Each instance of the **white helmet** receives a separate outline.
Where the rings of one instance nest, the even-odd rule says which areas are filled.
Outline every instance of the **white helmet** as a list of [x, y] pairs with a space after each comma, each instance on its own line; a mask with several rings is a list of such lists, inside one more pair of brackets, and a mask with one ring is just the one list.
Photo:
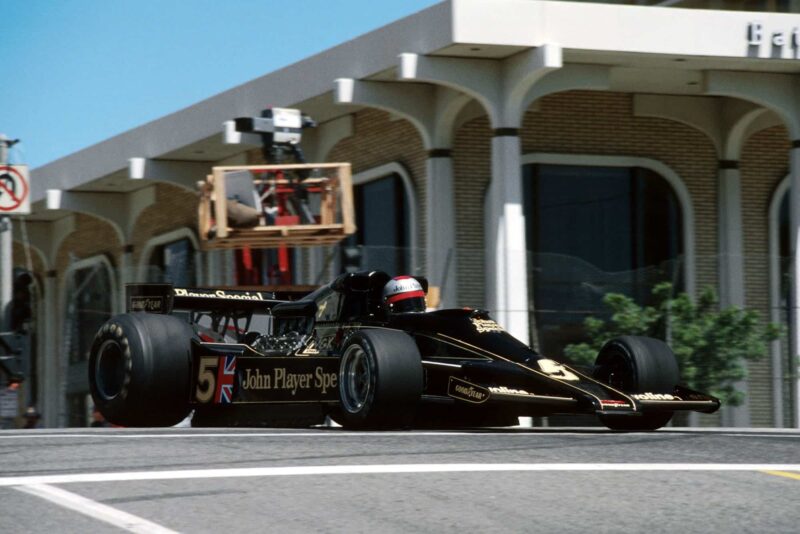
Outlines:
[[384, 286], [383, 293], [383, 299], [390, 312], [396, 313], [413, 312], [424, 312], [426, 308], [425, 293], [421, 284], [414, 278], [410, 276], [397, 276], [392, 279]]

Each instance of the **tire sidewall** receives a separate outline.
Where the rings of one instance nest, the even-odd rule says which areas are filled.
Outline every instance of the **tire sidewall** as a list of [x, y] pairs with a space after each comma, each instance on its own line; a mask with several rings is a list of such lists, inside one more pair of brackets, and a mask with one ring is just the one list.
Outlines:
[[369, 390], [362, 406], [355, 413], [345, 409], [340, 398], [340, 406], [332, 415], [334, 419], [345, 427], [356, 428], [400, 428], [408, 426], [412, 420], [423, 390], [423, 374], [420, 354], [415, 342], [407, 333], [396, 330], [375, 328], [358, 330], [351, 333], [346, 337], [341, 346], [342, 361], [340, 365], [339, 378], [340, 397], [344, 397], [345, 379], [344, 356], [349, 348], [356, 343], [364, 351], [369, 368]]
[[662, 340], [640, 336], [624, 336], [610, 340], [605, 344], [599, 353], [596, 362], [596, 366], [602, 365], [612, 358], [616, 357], [624, 359], [632, 375], [630, 379], [631, 386], [630, 393], [671, 393], [680, 380], [678, 365], [674, 355], [667, 345]]
[[375, 349], [368, 336], [364, 336], [363, 332], [357, 331], [347, 337], [343, 343], [342, 358], [339, 374], [340, 398], [344, 398], [346, 385], [344, 364], [346, 363], [344, 357], [350, 347], [357, 345], [364, 351], [369, 371], [369, 387], [367, 395], [362, 406], [356, 411], [349, 411], [341, 400], [341, 411], [344, 418], [351, 424], [362, 426], [368, 423], [370, 414], [374, 405], [377, 391], [378, 380], [377, 357], [376, 359]]
[[[124, 424], [128, 422], [128, 405], [132, 392], [135, 401], [137, 395], [138, 384], [132, 384], [132, 377], [136, 366], [136, 374], [141, 374], [143, 349], [136, 324], [131, 315], [126, 314], [112, 318], [103, 325], [94, 339], [88, 364], [90, 391], [95, 405], [108, 421], [118, 424]], [[121, 390], [111, 398], [103, 394], [98, 386], [98, 368], [102, 355], [100, 351], [109, 343], [116, 343], [122, 355], [123, 377]]]
[[[596, 362], [598, 367], [614, 358], [622, 358], [629, 367], [631, 388], [625, 393], [672, 393], [680, 378], [677, 362], [671, 349], [661, 340], [640, 336], [624, 336], [610, 340], [605, 344], [599, 353]], [[601, 422], [611, 429], [625, 431], [646, 431], [655, 430], [667, 424], [673, 416], [673, 412], [655, 411], [636, 416], [620, 415], [599, 415]]]
[[[191, 364], [191, 340], [193, 332], [188, 324], [173, 316], [139, 312], [119, 315], [111, 319], [101, 327], [93, 342], [88, 363], [90, 391], [95, 405], [108, 421], [123, 426], [169, 426], [181, 421], [189, 412], [189, 395]], [[98, 387], [98, 363], [102, 355], [99, 351], [109, 343], [116, 344], [122, 355], [123, 375], [121, 391], [110, 399]]]

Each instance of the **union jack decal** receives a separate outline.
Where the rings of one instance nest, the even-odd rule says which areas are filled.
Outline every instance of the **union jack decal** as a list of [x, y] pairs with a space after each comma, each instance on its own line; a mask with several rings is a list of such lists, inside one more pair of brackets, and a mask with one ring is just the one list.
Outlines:
[[224, 356], [219, 358], [217, 385], [214, 402], [220, 404], [227, 404], [232, 402], [233, 396], [234, 383], [236, 368], [236, 356]]

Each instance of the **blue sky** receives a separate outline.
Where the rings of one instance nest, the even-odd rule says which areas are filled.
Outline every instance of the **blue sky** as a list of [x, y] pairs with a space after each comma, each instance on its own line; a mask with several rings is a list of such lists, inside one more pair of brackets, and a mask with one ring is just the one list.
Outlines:
[[262, 75], [437, 3], [435, 0], [0, 0], [0, 20], [4, 21], [0, 47], [0, 132], [23, 141], [9, 154], [12, 163], [25, 163], [34, 168]]

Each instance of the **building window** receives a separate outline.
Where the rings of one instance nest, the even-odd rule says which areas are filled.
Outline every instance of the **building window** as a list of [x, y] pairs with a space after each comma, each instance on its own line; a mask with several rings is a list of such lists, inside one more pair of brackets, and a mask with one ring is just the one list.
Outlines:
[[603, 316], [603, 296], [610, 292], [627, 294], [641, 304], [650, 303], [652, 286], [662, 281], [669, 281], [682, 290], [682, 274], [680, 261], [683, 251], [682, 209], [678, 198], [668, 182], [652, 169], [635, 167], [541, 164], [530, 164], [524, 166], [524, 191], [530, 278], [529, 282], [533, 327], [539, 348], [544, 354], [560, 354], [564, 346], [584, 339], [583, 322], [588, 315]]
[[234, 255], [235, 273], [235, 283], [239, 286], [270, 286], [293, 285], [294, 281], [293, 270], [295, 250], [284, 246], [273, 249], [255, 249], [245, 248], [235, 251]]
[[197, 271], [195, 259], [195, 248], [190, 238], [182, 238], [153, 247], [148, 264], [149, 269], [148, 282], [168, 282], [180, 287], [193, 287], [197, 285]]
[[101, 325], [112, 316], [112, 306], [111, 295], [113, 291], [108, 269], [104, 263], [98, 262], [91, 266], [80, 268], [73, 271], [69, 277], [67, 289], [67, 341], [70, 365], [86, 361], [95, 335]]
[[105, 259], [95, 260], [73, 269], [67, 273], [66, 286], [66, 308], [64, 344], [66, 348], [68, 365], [66, 374], [63, 378], [67, 397], [67, 426], [88, 426], [87, 397], [89, 393], [87, 378], [87, 360], [96, 333], [103, 324], [112, 316], [114, 287], [110, 266]]
[[406, 273], [410, 267], [410, 228], [408, 200], [402, 178], [397, 172], [354, 186], [354, 204], [357, 232], [343, 243], [341, 261], [342, 271], [371, 270], [382, 270], [392, 275]]
[[788, 321], [788, 308], [790, 300], [791, 280], [791, 261], [790, 232], [789, 193], [788, 189], [783, 195], [780, 201], [778, 216], [778, 249], [780, 276], [779, 294], [780, 302], [780, 309], [785, 310], [786, 316], [785, 320]]

